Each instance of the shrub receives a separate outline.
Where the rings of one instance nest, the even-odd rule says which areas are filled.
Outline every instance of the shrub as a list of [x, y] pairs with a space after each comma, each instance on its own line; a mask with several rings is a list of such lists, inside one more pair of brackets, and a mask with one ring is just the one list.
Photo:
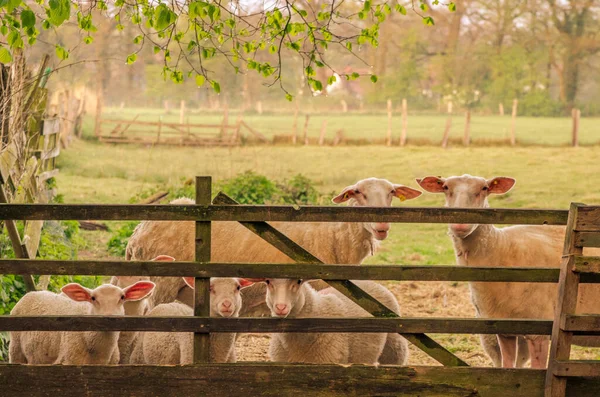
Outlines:
[[300, 174], [298, 174], [292, 178], [278, 185], [280, 192], [280, 196], [278, 201], [282, 204], [297, 204], [301, 205], [314, 204], [318, 202], [320, 196], [313, 183], [310, 179]]
[[131, 221], [126, 223], [118, 229], [115, 232], [108, 242], [107, 245], [110, 253], [116, 256], [125, 256], [125, 251], [128, 241], [139, 222], [135, 221]]
[[257, 174], [251, 171], [247, 171], [231, 179], [220, 182], [217, 186], [217, 190], [221, 190], [225, 193], [230, 196], [241, 204], [273, 204], [279, 194], [279, 190], [276, 184], [265, 176]]
[[519, 113], [525, 116], [543, 117], [557, 117], [563, 115], [564, 108], [560, 103], [552, 99], [547, 91], [535, 90], [526, 94], [519, 102]]

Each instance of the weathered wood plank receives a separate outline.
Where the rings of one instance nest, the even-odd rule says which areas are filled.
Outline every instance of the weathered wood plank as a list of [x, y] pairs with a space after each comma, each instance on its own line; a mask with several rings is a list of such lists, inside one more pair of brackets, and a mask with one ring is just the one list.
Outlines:
[[[585, 360], [578, 361], [575, 360], [571, 361], [558, 361], [553, 369], [553, 375], [560, 377], [600, 377], [600, 361], [583, 361]], [[597, 382], [600, 382], [598, 379]]]
[[560, 225], [566, 223], [567, 211], [559, 210], [493, 209], [421, 208], [391, 207], [302, 206], [298, 207], [286, 206], [214, 205], [209, 207], [189, 205], [130, 205], [54, 204], [2, 204], [0, 208], [0, 219], [28, 220], [53, 219], [86, 220], [90, 219], [101, 220], [172, 220], [268, 222], [275, 221], [302, 222], [333, 222], [337, 221], [354, 222], [451, 223], [515, 224], [547, 224]]
[[0, 155], [0, 172], [1, 182], [4, 184], [9, 180], [10, 176], [10, 172], [17, 160], [18, 156], [18, 150], [17, 145], [14, 139], [7, 147], [3, 149], [2, 153]]
[[[122, 120], [106, 119], [102, 119], [102, 124], [118, 124], [116, 123], [124, 124], [147, 125], [156, 126], [160, 123], [156, 122], [145, 121], [131, 120]], [[212, 128], [219, 129], [223, 128], [228, 129], [234, 129], [237, 127], [234, 125], [225, 125], [217, 124], [219, 125], [207, 124], [196, 124], [190, 123], [184, 125], [194, 128]], [[181, 127], [181, 124], [177, 123], [173, 123], [161, 122], [162, 126], [171, 127]]]
[[600, 335], [600, 315], [576, 315], [572, 314], [563, 316], [561, 320], [561, 326], [563, 330], [568, 332], [572, 332], [578, 335]]
[[57, 169], [55, 169], [40, 173], [37, 178], [39, 182], [43, 182], [51, 178], [56, 176], [59, 172], [59, 169], [55, 168]]
[[[211, 222], [195, 222], [195, 260], [199, 262], [211, 262]], [[194, 300], [194, 316], [198, 316], [206, 318], [210, 317], [210, 279], [195, 277]], [[195, 333], [193, 344], [194, 348], [193, 359], [194, 364], [203, 363], [208, 363], [210, 360], [210, 334]], [[195, 202], [199, 205], [211, 205], [212, 189], [212, 177], [196, 177], [195, 184]]]
[[576, 220], [575, 230], [580, 231], [600, 231], [600, 206], [583, 206], [579, 208], [579, 213], [577, 221]]
[[48, 118], [43, 120], [42, 135], [46, 136], [49, 135], [56, 134], [61, 131], [60, 130], [60, 120], [57, 118]]
[[183, 332], [197, 332], [201, 333], [216, 332], [255, 332], [259, 333], [286, 332], [353, 333], [357, 332], [374, 333], [378, 332], [412, 334], [422, 333], [465, 334], [511, 334], [550, 335], [553, 321], [542, 320], [489, 319], [473, 318], [437, 318], [425, 317], [421, 318], [401, 317], [388, 318], [380, 317], [345, 318], [296, 318], [284, 319], [267, 317], [253, 318], [213, 318], [189, 316], [185, 317], [176, 317], [112, 316], [108, 317], [96, 316], [0, 316], [0, 330], [5, 331], [62, 331], [73, 330], [78, 331], [99, 330], [106, 331], [125, 330], [130, 331]]
[[[35, 258], [39, 247], [42, 227], [43, 227], [44, 221], [28, 221], [25, 226], [24, 233], [24, 244], [28, 253], [28, 258]], [[35, 273], [38, 274], [43, 274], [41, 273]]]
[[0, 274], [14, 274], [18, 272], [25, 274], [82, 275], [106, 275], [127, 276], [131, 275], [148, 276], [178, 276], [199, 277], [288, 278], [333, 280], [387, 280], [410, 281], [468, 281], [491, 282], [505, 281], [516, 282], [543, 282], [556, 283], [558, 279], [559, 269], [534, 268], [499, 268], [491, 267], [439, 266], [369, 265], [347, 265], [310, 263], [305, 266], [290, 264], [253, 263], [249, 264], [226, 263], [168, 262], [83, 260], [73, 261], [47, 260], [0, 259]]
[[575, 232], [575, 246], [580, 247], [600, 247], [600, 232]]
[[[273, 227], [265, 222], [239, 222], [241, 224], [257, 234], [291, 258], [297, 262], [304, 263], [323, 263], [319, 259], [293, 241]], [[375, 316], [398, 317], [395, 313], [350, 281], [346, 280], [342, 281], [337, 281], [333, 280], [328, 283], [365, 310]], [[425, 334], [400, 334], [417, 347], [436, 360], [444, 365], [453, 366], [468, 366], [468, 364], [447, 350], [445, 348]], [[213, 202], [233, 204], [237, 204], [234, 200], [228, 197], [224, 193], [219, 193]]]
[[[186, 366], [54, 366], [0, 365], [0, 382], [3, 386], [3, 397], [98, 396], [106, 397], [139, 396], [233, 396], [238, 395], [274, 397], [293, 396], [345, 397], [349, 396], [494, 397], [541, 397], [543, 393], [543, 383], [544, 371], [521, 369], [424, 367], [369, 366], [299, 365], [264, 364], [260, 363], [240, 364], [217, 364]], [[592, 382], [581, 379], [568, 395], [582, 397], [593, 396], [598, 387]]]

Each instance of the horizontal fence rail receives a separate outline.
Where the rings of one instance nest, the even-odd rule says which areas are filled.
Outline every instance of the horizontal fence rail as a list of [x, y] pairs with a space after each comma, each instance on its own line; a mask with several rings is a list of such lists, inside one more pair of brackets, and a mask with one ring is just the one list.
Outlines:
[[507, 319], [457, 318], [412, 318], [408, 317], [386, 318], [293, 318], [289, 319], [271, 318], [213, 318], [186, 316], [182, 317], [108, 316], [0, 316], [0, 330], [11, 331], [134, 331], [220, 333], [246, 333], [250, 332], [263, 333], [283, 332], [302, 333], [396, 333], [413, 334], [417, 333], [472, 334], [509, 334], [550, 335], [552, 330], [552, 320]]
[[[148, 261], [113, 261], [91, 260], [70, 261], [18, 259], [0, 259], [0, 274], [39, 274], [64, 275], [160, 276], [169, 277], [179, 276], [204, 278], [215, 277], [264, 278], [285, 278], [339, 280], [384, 280], [407, 281], [461, 281], [557, 283], [560, 269], [546, 268], [523, 268], [445, 266], [371, 265], [304, 264], [237, 263], [164, 262]], [[583, 273], [581, 282], [599, 282], [600, 275]]]
[[380, 222], [403, 223], [449, 223], [566, 225], [568, 213], [566, 210], [511, 209], [493, 209], [417, 207], [359, 207], [337, 206], [284, 206], [220, 205], [203, 206], [191, 205], [83, 205], [61, 204], [0, 204], [0, 219], [9, 220], [156, 220], [171, 221], [214, 221], [269, 222], [274, 221], [297, 222]]

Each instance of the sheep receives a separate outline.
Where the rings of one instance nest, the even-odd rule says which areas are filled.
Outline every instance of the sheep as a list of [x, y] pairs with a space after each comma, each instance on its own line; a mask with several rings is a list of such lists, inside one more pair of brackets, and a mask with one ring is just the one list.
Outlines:
[[[373, 254], [379, 242], [387, 238], [390, 228], [390, 223], [357, 223], [335, 222], [318, 223], [270, 222], [273, 226], [324, 262], [331, 264], [360, 264], [368, 255]], [[126, 247], [126, 260], [148, 260], [162, 254], [172, 255], [183, 261], [193, 261], [195, 257], [195, 222], [155, 221], [144, 221], [136, 227]], [[293, 263], [293, 260], [237, 222], [212, 222], [211, 253], [212, 260], [218, 262], [268, 263]], [[413, 199], [422, 195], [421, 191], [402, 185], [392, 183], [384, 179], [368, 178], [346, 187], [332, 201], [337, 204], [346, 202], [351, 206], [369, 206], [390, 207], [395, 196], [402, 201]], [[151, 277], [158, 286], [150, 301], [150, 307], [178, 300], [191, 306], [193, 298], [181, 278]], [[244, 306], [240, 314], [241, 317], [269, 315], [269, 311], [264, 302], [265, 290], [264, 283], [257, 283], [254, 287], [243, 289]], [[386, 344], [385, 353], [380, 362], [391, 365], [399, 360], [395, 353], [403, 340], [393, 335]], [[170, 203], [179, 205], [194, 204], [190, 198], [179, 198]], [[318, 290], [327, 286], [324, 282], [312, 283]]]
[[[184, 332], [169, 333], [163, 332], [146, 332], [141, 334], [136, 338], [130, 362], [135, 364], [170, 365], [180, 365], [191, 364], [193, 360], [193, 334]], [[241, 290], [253, 284], [252, 282], [244, 279], [228, 278], [212, 278], [210, 284], [211, 297], [210, 302], [210, 317], [238, 317], [242, 305]], [[220, 363], [237, 361], [235, 349], [235, 333], [215, 333], [210, 336], [210, 357], [212, 362]], [[177, 302], [159, 304], [146, 315], [150, 316], [193, 316], [193, 310], [189, 305]], [[193, 289], [194, 285], [194, 278], [185, 278], [186, 284]]]
[[[491, 225], [465, 224], [450, 224], [449, 231], [454, 247], [457, 263], [466, 266], [533, 267], [559, 267], [564, 243], [565, 227], [528, 225], [512, 226], [499, 229]], [[478, 316], [496, 318], [532, 318], [553, 319], [557, 296], [557, 285], [550, 283], [519, 283], [497, 282], [493, 283], [471, 282], [470, 286], [471, 298]], [[417, 180], [418, 184], [429, 193], [445, 193], [445, 207], [482, 208], [489, 207], [488, 198], [489, 194], [505, 194], [515, 185], [515, 179], [506, 177], [498, 177], [487, 180], [483, 178], [466, 175], [444, 178], [430, 176]], [[548, 337], [538, 336], [525, 336], [530, 356], [532, 368], [545, 368], [547, 359], [548, 347]], [[588, 313], [598, 313], [599, 309], [596, 303], [600, 297], [598, 287], [583, 285], [580, 290], [578, 306], [579, 310]], [[517, 337], [513, 335], [497, 335], [501, 353], [503, 367], [515, 367]], [[581, 299], [582, 294], [592, 294], [596, 299]], [[488, 352], [494, 348], [488, 345], [483, 347]]]
[[[22, 331], [10, 333], [9, 361], [13, 363], [26, 364], [69, 364], [73, 365], [92, 364], [117, 364], [119, 360], [118, 340], [119, 332], [91, 331], [80, 332]], [[13, 308], [10, 315], [124, 315], [124, 302], [138, 301], [146, 298], [153, 291], [155, 284], [148, 281], [140, 281], [124, 289], [108, 284], [102, 285], [92, 290], [75, 283], [64, 285], [61, 295], [46, 291], [32, 292], [25, 295]]]
[[[131, 354], [135, 339], [139, 333], [123, 331], [119, 334], [118, 344], [120, 355], [119, 364], [128, 364]], [[148, 299], [130, 302], [124, 305], [125, 312], [124, 314], [128, 316], [144, 316], [148, 311]], [[148, 277], [140, 276], [120, 276], [118, 277], [112, 276], [110, 283], [119, 287], [124, 288], [135, 283], [135, 282], [148, 279]], [[166, 255], [160, 255], [151, 261], [174, 261], [174, 258]]]
[[[402, 342], [397, 345], [399, 359], [395, 364], [405, 364], [408, 356], [407, 342], [397, 334], [372, 333], [274, 333], [271, 339], [269, 350], [270, 359], [276, 362], [334, 364], [359, 364], [376, 365], [383, 352], [386, 341], [390, 335], [397, 335]], [[333, 288], [317, 291], [304, 280], [284, 279], [266, 279], [267, 288], [266, 301], [273, 317], [307, 318], [368, 317], [371, 315]], [[353, 281], [360, 287], [379, 300], [399, 315], [399, 306], [394, 296], [386, 288], [372, 281]]]

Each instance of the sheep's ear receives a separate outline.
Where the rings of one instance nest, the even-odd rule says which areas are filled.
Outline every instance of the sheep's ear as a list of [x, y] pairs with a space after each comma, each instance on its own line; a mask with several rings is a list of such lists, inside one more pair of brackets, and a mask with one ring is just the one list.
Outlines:
[[394, 184], [395, 196], [399, 198], [401, 202], [402, 201], [413, 199], [419, 197], [422, 193], [421, 191], [402, 185]]
[[444, 191], [443, 186], [445, 182], [445, 179], [438, 177], [429, 176], [421, 179], [416, 179], [416, 181], [422, 188], [428, 192], [433, 193], [443, 193]]
[[350, 198], [354, 196], [354, 192], [356, 188], [356, 185], [352, 185], [343, 189], [341, 193], [337, 196], [332, 199], [332, 203], [333, 202], [337, 204], [348, 201]]
[[187, 286], [193, 289], [195, 288], [195, 278], [193, 277], [183, 277], [183, 279]]
[[76, 283], [71, 283], [62, 287], [61, 291], [67, 296], [71, 299], [75, 301], [82, 302], [84, 301], [91, 302], [91, 290], [88, 289]]
[[506, 193], [512, 189], [516, 182], [515, 178], [505, 177], [497, 177], [487, 181], [489, 192], [490, 193], [498, 194], [502, 194]]
[[251, 279], [239, 278], [237, 279], [242, 289], [250, 286], [254, 284], [256, 282]]
[[153, 259], [151, 260], [153, 261], [175, 261], [175, 258], [167, 255], [160, 255]]
[[149, 296], [153, 291], [155, 287], [155, 283], [148, 281], [140, 281], [122, 290], [124, 291], [125, 301], [138, 301], [143, 299]]

